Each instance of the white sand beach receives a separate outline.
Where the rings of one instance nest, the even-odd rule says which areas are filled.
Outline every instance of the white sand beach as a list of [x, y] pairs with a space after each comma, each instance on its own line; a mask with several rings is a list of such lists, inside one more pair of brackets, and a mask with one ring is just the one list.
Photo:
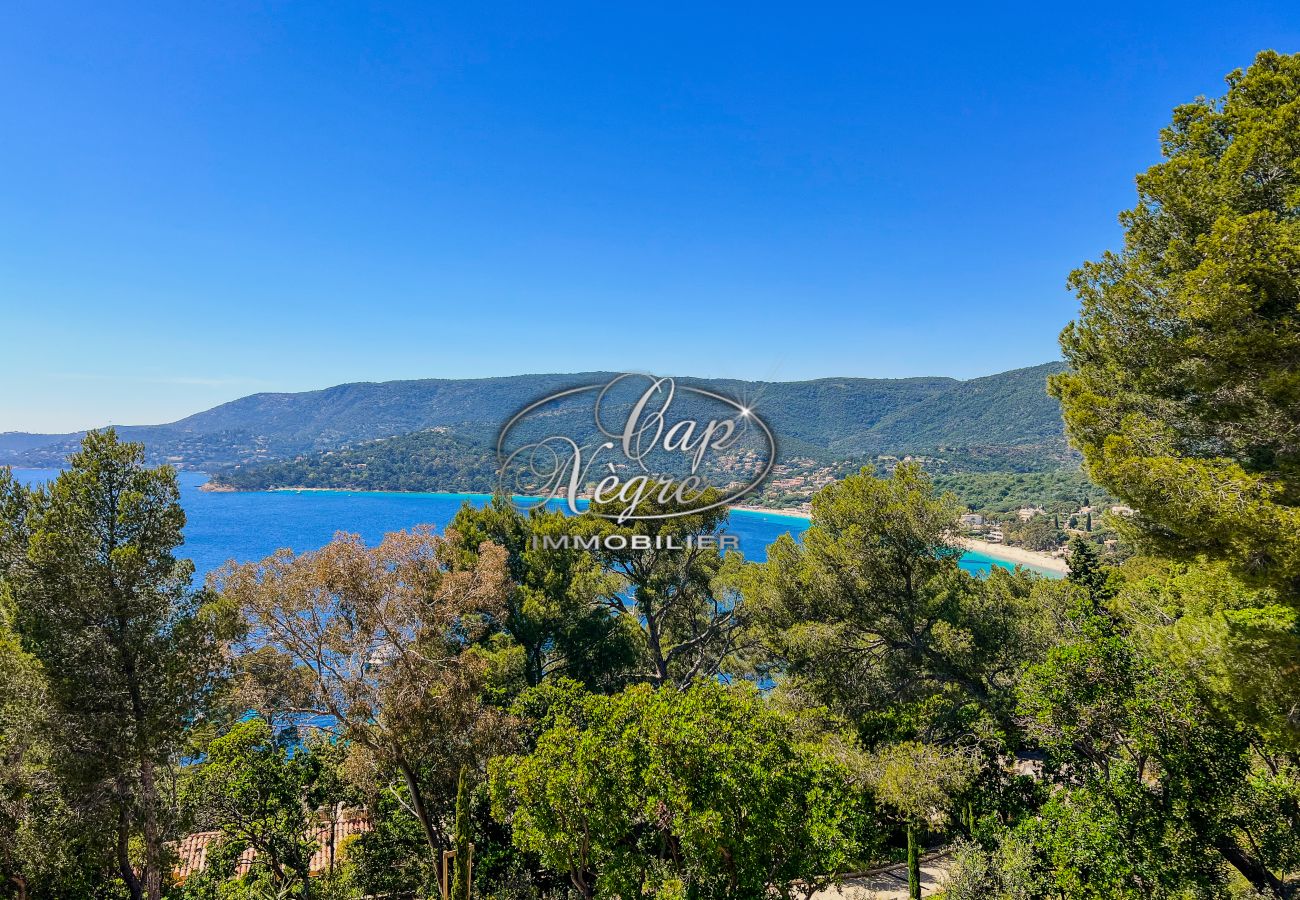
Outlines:
[[1068, 566], [1065, 560], [1042, 552], [969, 538], [960, 538], [961, 544], [969, 550], [1000, 560], [1028, 566], [1062, 575], [1068, 574]]

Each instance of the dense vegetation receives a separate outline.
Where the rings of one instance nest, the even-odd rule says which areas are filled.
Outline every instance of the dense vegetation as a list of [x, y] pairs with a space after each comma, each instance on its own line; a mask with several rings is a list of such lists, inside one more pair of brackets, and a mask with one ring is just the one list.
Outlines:
[[1042, 386], [1048, 375], [1065, 370], [1062, 363], [1050, 363], [956, 383], [949, 389], [889, 415], [874, 425], [864, 441], [865, 449], [892, 452], [909, 452], [941, 447], [1050, 445], [1060, 441], [1059, 410], [1050, 397], [1045, 397]]
[[283, 461], [230, 468], [214, 478], [214, 483], [240, 490], [263, 490], [288, 487], [404, 491], [442, 490], [472, 492], [493, 492], [497, 481], [497, 465], [495, 451], [491, 446], [455, 435], [444, 429], [433, 429]]
[[[498, 899], [809, 897], [840, 873], [887, 860], [906, 861], [912, 897], [919, 897], [922, 849], [952, 847], [946, 900], [1286, 900], [1300, 893], [1300, 626], [1294, 461], [1297, 219], [1300, 214], [1300, 58], [1262, 54], [1248, 72], [1232, 75], [1227, 98], [1177, 110], [1162, 164], [1144, 176], [1125, 251], [1077, 275], [1085, 314], [1063, 337], [1072, 370], [1053, 381], [1092, 478], [1140, 512], [1123, 527], [1133, 555], [1112, 566], [1085, 540], [1073, 542], [1068, 579], [997, 570], [981, 580], [962, 571], [953, 537], [960, 506], [911, 461], [846, 477], [818, 492], [802, 543], [782, 537], [760, 564], [683, 541], [714, 532], [726, 514], [717, 510], [620, 526], [594, 516], [519, 511], [505, 501], [462, 510], [444, 535], [416, 528], [369, 546], [345, 534], [319, 550], [227, 567], [199, 590], [175, 553], [184, 523], [172, 469], [147, 467], [141, 446], [92, 432], [55, 482], [33, 491], [0, 473], [0, 881], [7, 896], [26, 900], [437, 897], [445, 850], [457, 849], [450, 892]], [[313, 826], [349, 807], [365, 808], [370, 826], [312, 868]], [[174, 840], [199, 831], [213, 836], [203, 868], [177, 878]], [[590, 549], [533, 542], [563, 535], [609, 540]]]
[[1111, 498], [1079, 469], [1063, 468], [1041, 472], [1015, 473], [972, 473], [935, 476], [936, 485], [942, 490], [952, 492], [967, 506], [975, 511], [1000, 513], [1027, 506], [1042, 506], [1049, 511], [1069, 512], [1090, 504], [1099, 504]]

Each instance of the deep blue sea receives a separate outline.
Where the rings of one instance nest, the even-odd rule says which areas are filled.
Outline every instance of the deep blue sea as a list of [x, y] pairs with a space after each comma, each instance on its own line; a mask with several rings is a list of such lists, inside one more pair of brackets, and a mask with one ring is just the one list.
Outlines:
[[[207, 492], [198, 489], [208, 478], [202, 473], [180, 472], [182, 503], [187, 516], [183, 554], [193, 559], [199, 578], [232, 559], [241, 562], [258, 560], [285, 546], [299, 552], [320, 548], [338, 531], [358, 533], [367, 543], [377, 542], [384, 533], [423, 524], [444, 528], [464, 502], [482, 505], [490, 500], [489, 495], [345, 491]], [[748, 560], [765, 560], [767, 546], [787, 531], [798, 538], [808, 525], [803, 518], [733, 510], [724, 531], [738, 536], [742, 552]], [[993, 564], [1012, 569], [1013, 564], [968, 552], [960, 564], [972, 573], [986, 573]], [[19, 481], [30, 485], [54, 478], [59, 473], [51, 469], [24, 469], [13, 472]]]

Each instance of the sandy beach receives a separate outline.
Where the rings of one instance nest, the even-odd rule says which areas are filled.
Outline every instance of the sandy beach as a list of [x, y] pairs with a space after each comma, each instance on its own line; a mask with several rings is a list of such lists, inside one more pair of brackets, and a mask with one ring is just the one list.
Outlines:
[[1068, 566], [1065, 560], [1042, 552], [969, 538], [961, 538], [959, 542], [969, 550], [980, 553], [999, 560], [1020, 564], [1062, 575], [1068, 574]]

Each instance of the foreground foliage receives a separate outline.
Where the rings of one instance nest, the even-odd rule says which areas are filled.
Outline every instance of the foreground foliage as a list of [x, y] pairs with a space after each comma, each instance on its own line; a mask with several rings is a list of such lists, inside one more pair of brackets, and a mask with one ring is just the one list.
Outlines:
[[427, 529], [390, 534], [375, 548], [367, 548], [354, 536], [340, 536], [320, 551], [295, 556], [286, 550], [258, 564], [228, 567], [217, 579], [223, 593], [242, 607], [257, 642], [284, 657], [303, 678], [295, 712], [315, 715], [378, 771], [391, 773], [402, 780], [409, 809], [420, 825], [433, 864], [448, 843], [446, 824], [460, 767], [500, 739], [501, 717], [481, 696], [486, 660], [474, 648], [490, 617], [500, 614], [508, 585], [502, 548], [486, 544], [472, 568], [455, 568], [449, 561], [450, 547]]
[[872, 850], [871, 809], [834, 744], [802, 734], [800, 723], [772, 709], [753, 691], [703, 681], [683, 692], [639, 686], [612, 697], [576, 694], [556, 700], [547, 714], [532, 754], [501, 758], [492, 764], [494, 810], [510, 822], [517, 847], [537, 854], [544, 865], [565, 873], [582, 898], [639, 896], [721, 898], [756, 897], [771, 891], [785, 897], [808, 895], [827, 878]]

